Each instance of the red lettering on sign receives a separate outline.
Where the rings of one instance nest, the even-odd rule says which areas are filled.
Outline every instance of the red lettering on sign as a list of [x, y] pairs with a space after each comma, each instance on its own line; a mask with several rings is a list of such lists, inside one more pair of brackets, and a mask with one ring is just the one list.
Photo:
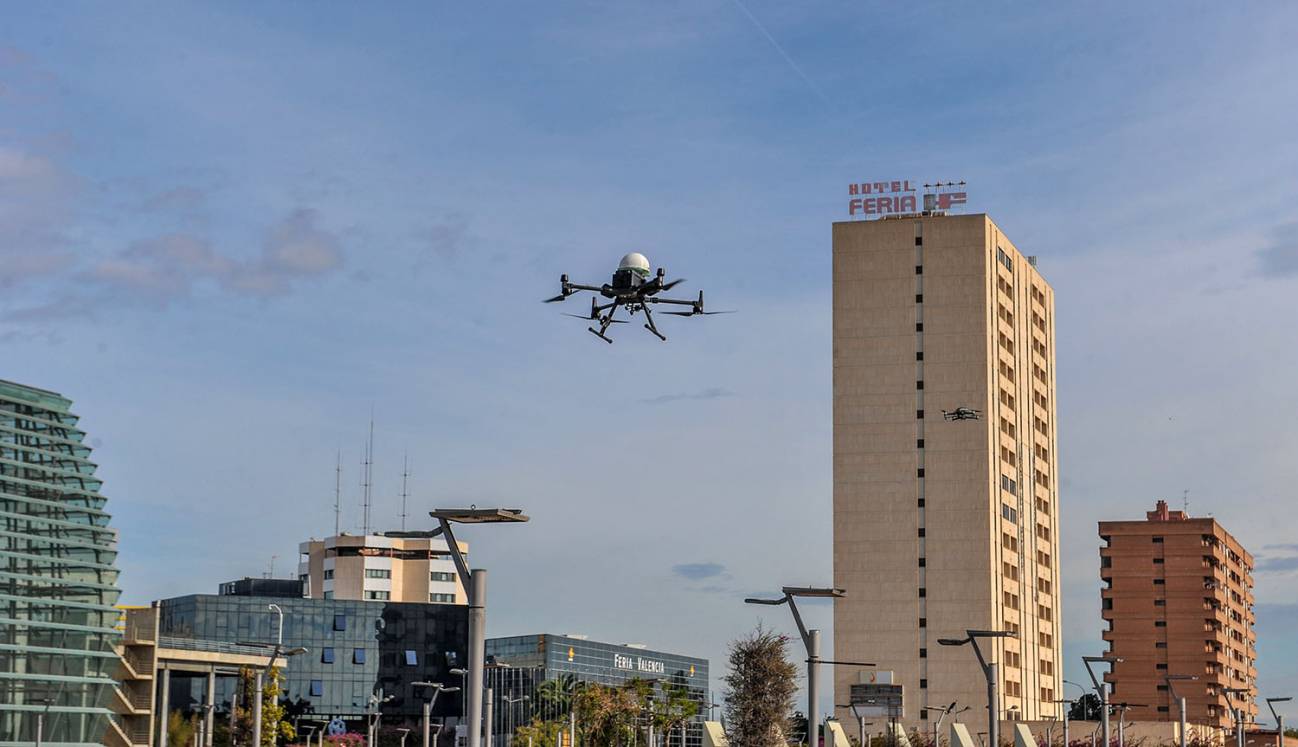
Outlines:
[[[849, 215], [856, 215], [857, 211], [862, 208], [862, 200], [859, 198], [849, 200]], [[851, 193], [855, 195], [855, 192]]]

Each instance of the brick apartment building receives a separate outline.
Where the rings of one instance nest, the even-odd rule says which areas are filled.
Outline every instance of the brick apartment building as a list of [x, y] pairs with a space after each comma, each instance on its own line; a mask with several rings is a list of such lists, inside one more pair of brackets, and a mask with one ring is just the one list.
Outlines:
[[[1161, 499], [1143, 521], [1111, 521], [1098, 523], [1101, 540], [1102, 617], [1108, 625], [1102, 636], [1109, 642], [1109, 653], [1123, 659], [1106, 678], [1113, 686], [1112, 702], [1138, 704], [1127, 711], [1132, 720], [1175, 720], [1180, 717], [1171, 689], [1187, 700], [1187, 722], [1204, 726], [1231, 727], [1234, 709], [1243, 709], [1247, 723], [1255, 720], [1256, 710], [1253, 557], [1213, 518], [1190, 518], [1182, 511], [1171, 511]], [[1170, 690], [1168, 677], [1193, 676], [1198, 680], [1174, 681]]]

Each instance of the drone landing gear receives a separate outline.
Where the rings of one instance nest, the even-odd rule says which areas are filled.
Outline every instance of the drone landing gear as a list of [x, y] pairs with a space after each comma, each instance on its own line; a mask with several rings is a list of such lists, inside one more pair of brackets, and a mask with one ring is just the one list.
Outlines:
[[652, 314], [647, 304], [641, 306], [646, 318], [645, 328], [660, 339], [660, 340], [665, 342], [668, 339], [661, 333], [657, 329], [653, 319]]
[[593, 327], [588, 327], [588, 331], [595, 335], [606, 342], [612, 345], [613, 340], [607, 337], [601, 330], [597, 330]]

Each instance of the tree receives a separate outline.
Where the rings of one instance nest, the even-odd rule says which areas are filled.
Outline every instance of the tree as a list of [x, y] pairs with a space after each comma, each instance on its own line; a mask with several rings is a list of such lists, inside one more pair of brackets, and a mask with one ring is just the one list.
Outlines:
[[797, 669], [788, 656], [788, 638], [759, 627], [754, 632], [731, 643], [729, 654], [729, 671], [724, 679], [727, 689], [724, 708], [728, 738], [731, 744], [744, 747], [783, 747], [785, 734], [789, 733]]
[[197, 718], [193, 716], [186, 717], [178, 711], [171, 711], [168, 717], [166, 726], [168, 743], [176, 745], [188, 745], [193, 737], [197, 727]]
[[291, 741], [296, 738], [296, 732], [292, 724], [285, 717], [287, 708], [280, 702], [282, 676], [280, 667], [272, 667], [264, 678], [263, 693], [261, 735], [262, 747], [275, 747], [279, 738]]
[[1072, 704], [1069, 711], [1069, 719], [1079, 721], [1097, 721], [1102, 719], [1102, 704], [1097, 694], [1087, 693]]

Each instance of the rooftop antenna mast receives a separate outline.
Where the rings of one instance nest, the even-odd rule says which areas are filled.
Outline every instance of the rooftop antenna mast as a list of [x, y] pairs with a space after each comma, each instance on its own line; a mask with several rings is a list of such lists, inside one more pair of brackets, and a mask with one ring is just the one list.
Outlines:
[[1183, 510], [1186, 518], [1189, 518], [1189, 507], [1188, 490], [1183, 490]]
[[407, 500], [408, 494], [407, 489], [409, 473], [408, 468], [408, 454], [403, 454], [402, 488], [401, 499], [402, 497], [401, 524], [402, 531], [406, 530], [407, 504]]
[[362, 487], [363, 513], [362, 521], [363, 535], [369, 535], [370, 529], [372, 478], [373, 441], [374, 422], [372, 414], [370, 421], [368, 440], [366, 446], [363, 464]]
[[337, 453], [336, 462], [335, 507], [334, 505], [335, 517], [335, 531], [334, 536], [340, 536], [341, 494], [341, 450], [339, 449]]

